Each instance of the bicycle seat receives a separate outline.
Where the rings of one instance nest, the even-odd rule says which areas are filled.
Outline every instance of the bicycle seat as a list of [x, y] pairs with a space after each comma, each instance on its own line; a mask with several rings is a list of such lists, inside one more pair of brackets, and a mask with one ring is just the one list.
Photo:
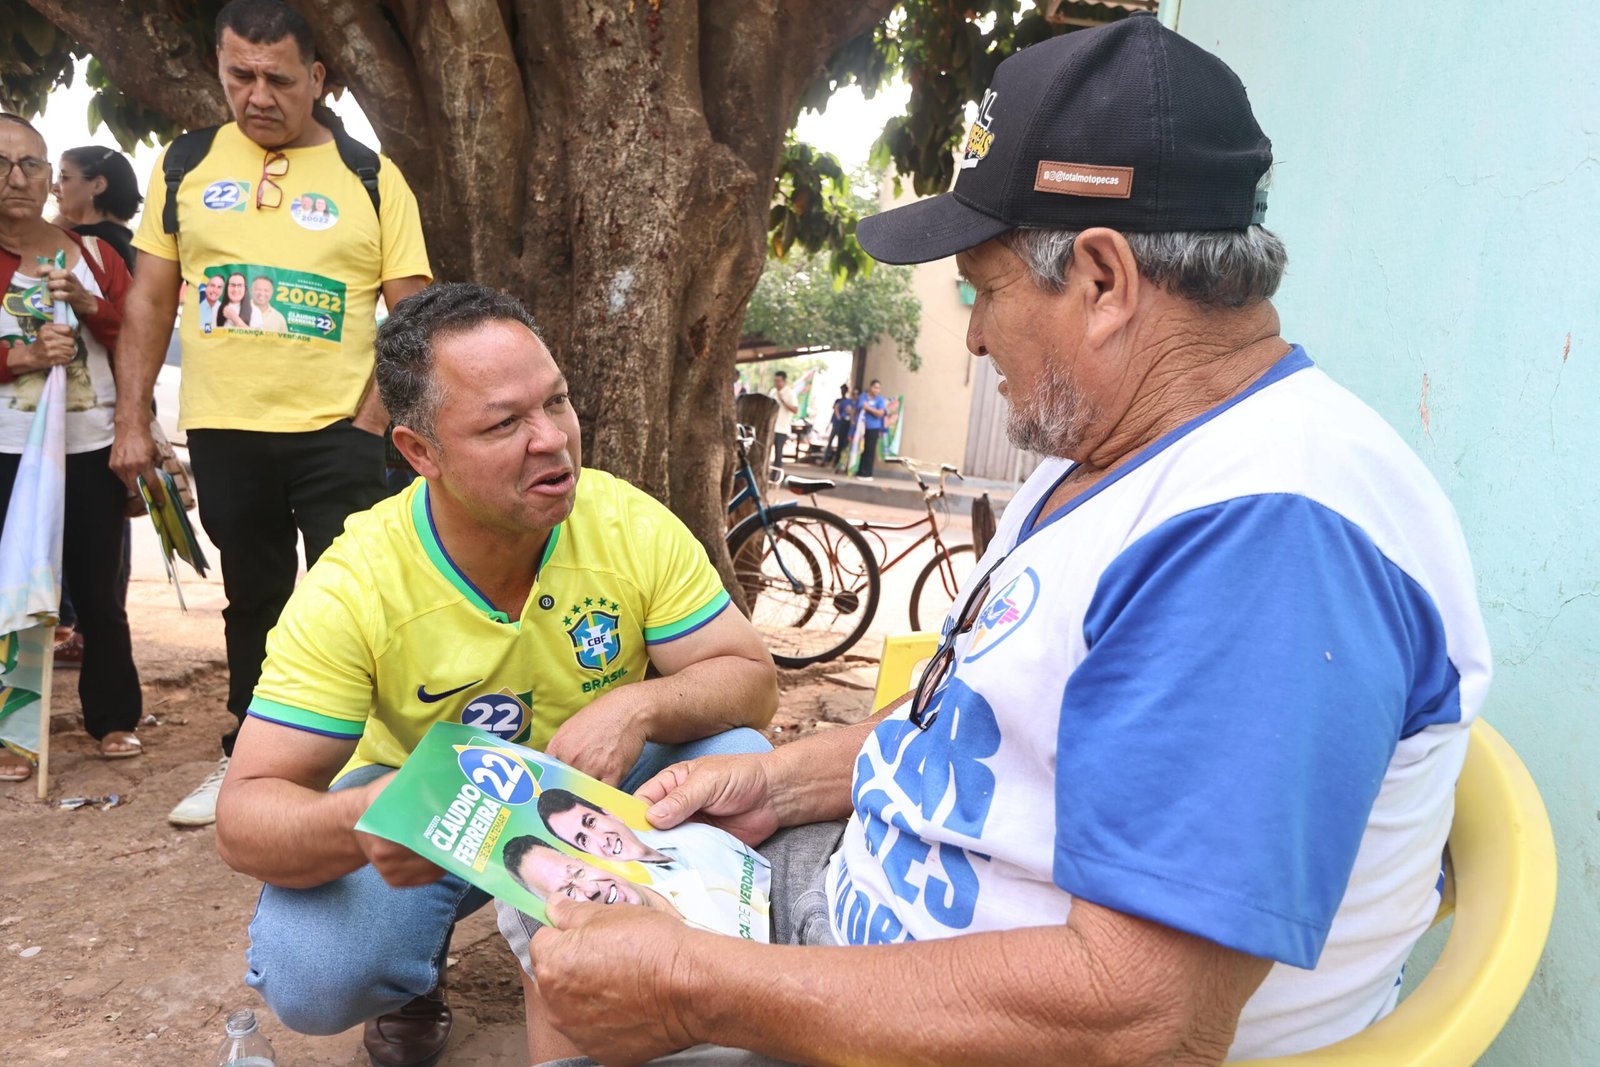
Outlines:
[[808, 495], [834, 488], [837, 483], [833, 479], [790, 476], [785, 479], [784, 485], [797, 495]]

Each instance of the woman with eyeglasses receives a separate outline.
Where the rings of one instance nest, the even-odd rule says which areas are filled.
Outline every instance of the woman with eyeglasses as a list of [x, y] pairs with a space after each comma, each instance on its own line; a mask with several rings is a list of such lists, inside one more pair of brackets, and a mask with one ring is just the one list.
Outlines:
[[81, 235], [92, 235], [112, 245], [131, 272], [136, 253], [131, 244], [132, 232], [128, 224], [143, 202], [132, 165], [124, 155], [112, 149], [96, 146], [69, 149], [61, 154], [56, 181], [52, 188], [59, 213], [57, 223]]
[[[115, 150], [100, 146], [87, 146], [63, 151], [51, 191], [59, 212], [55, 223], [76, 233], [96, 237], [116, 250], [131, 274], [136, 253], [131, 244], [132, 232], [128, 224], [143, 201], [133, 169], [127, 158]], [[81, 667], [84, 641], [76, 630], [76, 607], [68, 590], [63, 590], [55, 658], [57, 666]], [[125, 605], [131, 567], [131, 526], [125, 535], [123, 561], [118, 576], [119, 597]]]
[[[65, 375], [65, 504], [63, 518], [62, 573], [73, 589], [85, 651], [78, 686], [85, 726], [105, 759], [124, 759], [142, 754], [135, 731], [143, 712], [138, 674], [133, 660], [128, 622], [115, 581], [123, 555], [126, 488], [108, 466], [114, 428], [115, 387], [111, 359], [122, 322], [122, 300], [130, 282], [126, 266], [111, 245], [45, 221], [44, 210], [51, 188], [51, 168], [44, 138], [24, 119], [0, 113], [0, 503], [9, 500], [46, 378], [59, 365]], [[21, 781], [32, 775], [31, 763], [14, 752], [0, 749], [0, 781]], [[56, 304], [69, 305], [74, 322], [56, 322]]]

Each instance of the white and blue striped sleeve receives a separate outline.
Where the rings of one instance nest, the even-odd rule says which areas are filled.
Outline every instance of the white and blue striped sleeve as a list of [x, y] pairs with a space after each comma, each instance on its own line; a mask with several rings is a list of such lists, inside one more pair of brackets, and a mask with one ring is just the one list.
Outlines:
[[1343, 896], [1371, 810], [1398, 741], [1434, 723], [1460, 720], [1459, 676], [1449, 659], [1441, 613], [1421, 586], [1381, 553], [1367, 533], [1339, 514], [1301, 495], [1269, 494], [1235, 499], [1173, 517], [1132, 544], [1102, 574], [1083, 623], [1088, 652], [1064, 687], [1059, 729], [1053, 878], [1075, 896], [1195, 934], [1240, 951], [1304, 968], [1314, 967]]

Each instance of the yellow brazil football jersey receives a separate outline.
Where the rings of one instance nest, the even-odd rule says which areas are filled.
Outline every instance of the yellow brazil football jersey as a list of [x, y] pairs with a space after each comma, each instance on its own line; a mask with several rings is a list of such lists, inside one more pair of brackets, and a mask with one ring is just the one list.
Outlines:
[[705, 551], [678, 519], [653, 498], [604, 472], [585, 468], [579, 478], [575, 507], [548, 540], [534, 585], [518, 619], [495, 611], [453, 563], [434, 533], [425, 483], [419, 478], [407, 491], [349, 519], [345, 530], [299, 584], [268, 640], [266, 659], [249, 714], [279, 724], [359, 742], [345, 772], [371, 763], [399, 766], [435, 721], [460, 721], [541, 750], [559, 725], [606, 690], [644, 678], [649, 646], [681, 638], [711, 621], [730, 601]]
[[171, 236], [161, 229], [166, 192], [163, 155], [153, 170], [135, 246], [146, 254], [180, 262], [186, 283], [180, 332], [184, 368], [180, 397], [180, 427], [295, 432], [314, 430], [354, 414], [373, 374], [376, 300], [384, 281], [430, 274], [416, 201], [397, 166], [384, 158], [378, 176], [382, 215], [380, 220], [358, 178], [343, 164], [334, 143], [284, 150], [288, 163], [275, 162], [271, 178], [265, 172], [267, 153], [230, 123], [219, 128], [209, 154], [183, 179], [178, 196], [179, 233]]

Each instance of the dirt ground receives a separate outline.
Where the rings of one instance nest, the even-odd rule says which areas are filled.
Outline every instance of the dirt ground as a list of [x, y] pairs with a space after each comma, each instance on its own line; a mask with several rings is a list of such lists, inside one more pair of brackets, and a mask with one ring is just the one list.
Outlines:
[[[10, 1067], [63, 1063], [141, 1067], [210, 1066], [229, 1010], [258, 1003], [242, 982], [246, 929], [259, 885], [225, 867], [214, 851], [214, 830], [178, 830], [165, 823], [166, 812], [214, 766], [219, 735], [228, 727], [225, 670], [217, 659], [200, 661], [178, 675], [146, 682], [146, 712], [156, 718], [139, 730], [147, 752], [141, 759], [101, 761], [80, 726], [73, 671], [57, 671], [52, 734], [51, 800], [36, 801], [34, 783], [0, 786], [0, 992], [0, 1064]], [[457, 1022], [446, 1064], [525, 1064], [521, 998], [515, 962], [496, 930], [491, 909], [485, 909], [462, 924], [453, 942], [450, 981]], [[825, 679], [853, 667], [870, 677], [869, 661], [855, 660], [784, 673], [781, 710], [769, 733], [777, 744], [866, 715], [871, 692]], [[359, 1029], [327, 1039], [297, 1036], [266, 1015], [261, 1021], [284, 1066], [337, 1067], [364, 1065]], [[114, 794], [122, 799], [116, 808], [61, 810], [61, 798]]]
[[[0, 1067], [66, 1064], [113, 1067], [212, 1067], [228, 1011], [260, 1003], [242, 981], [246, 931], [260, 885], [228, 869], [216, 855], [212, 829], [178, 830], [165, 822], [166, 813], [216, 766], [220, 736], [229, 727], [220, 612], [225, 602], [218, 572], [202, 580], [180, 567], [188, 611], [179, 611], [148, 525], [136, 522], [129, 613], [145, 697], [144, 756], [114, 763], [99, 759], [81, 725], [74, 670], [57, 670], [52, 721], [50, 799], [38, 802], [34, 782], [0, 785]], [[461, 923], [452, 944], [450, 981], [457, 1022], [445, 1065], [526, 1065], [517, 965], [499, 935], [489, 908]], [[781, 710], [767, 733], [778, 744], [866, 716], [883, 634], [906, 632], [909, 589], [924, 554], [885, 573], [883, 601], [867, 636], [841, 661], [780, 673]], [[284, 1067], [366, 1067], [359, 1030], [315, 1039], [289, 1032], [263, 1011], [261, 1022]], [[912, 512], [840, 500], [829, 503], [846, 516], [904, 523]], [[119, 796], [118, 807], [62, 810], [62, 798]], [[949, 535], [956, 541], [968, 539], [967, 523], [958, 516]], [[916, 535], [889, 534], [889, 543], [903, 545]]]

